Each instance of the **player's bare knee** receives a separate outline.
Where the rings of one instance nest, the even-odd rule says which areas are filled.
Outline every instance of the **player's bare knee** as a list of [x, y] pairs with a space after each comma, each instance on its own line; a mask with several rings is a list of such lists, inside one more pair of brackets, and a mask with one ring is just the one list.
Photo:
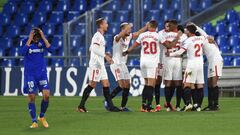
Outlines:
[[110, 87], [110, 84], [108, 80], [103, 80], [102, 83], [103, 87]]
[[28, 101], [32, 103], [36, 102], [35, 101], [35, 95], [33, 94], [29, 94], [28, 97]]
[[97, 87], [96, 86], [96, 82], [92, 81], [90, 81], [88, 85], [92, 87], [93, 88]]

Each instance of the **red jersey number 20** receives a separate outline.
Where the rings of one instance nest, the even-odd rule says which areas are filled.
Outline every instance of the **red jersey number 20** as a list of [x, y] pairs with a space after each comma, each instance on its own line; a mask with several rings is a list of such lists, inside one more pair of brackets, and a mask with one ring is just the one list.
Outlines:
[[144, 41], [143, 44], [144, 50], [144, 54], [156, 54], [157, 52], [157, 43], [155, 42], [154, 41], [149, 43], [149, 42]]

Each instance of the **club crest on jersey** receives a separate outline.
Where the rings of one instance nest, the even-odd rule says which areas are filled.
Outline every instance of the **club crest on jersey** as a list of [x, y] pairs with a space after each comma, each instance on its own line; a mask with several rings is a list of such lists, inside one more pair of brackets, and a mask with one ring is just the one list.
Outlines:
[[42, 43], [40, 41], [38, 44], [38, 47], [42, 47]]

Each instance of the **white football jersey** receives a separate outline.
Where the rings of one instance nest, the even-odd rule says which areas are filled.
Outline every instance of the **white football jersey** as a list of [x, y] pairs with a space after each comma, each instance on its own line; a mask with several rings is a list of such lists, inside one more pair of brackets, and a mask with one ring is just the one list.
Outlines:
[[132, 34], [131, 34], [124, 39], [122, 37], [117, 43], [116, 40], [115, 40], [117, 36], [118, 35], [114, 36], [113, 45], [112, 50], [113, 48], [112, 56], [113, 54], [113, 60], [115, 64], [123, 64], [121, 63], [126, 64], [127, 62], [127, 56], [128, 55], [124, 56], [122, 54], [125, 50], [126, 52], [128, 48], [132, 38]]
[[149, 63], [148, 67], [157, 67], [159, 62], [160, 52], [159, 33], [158, 35], [158, 33], [154, 31], [154, 32], [147, 31], [139, 35], [139, 36], [136, 41], [137, 43], [141, 45], [141, 54], [140, 63]]
[[97, 31], [92, 38], [90, 48], [89, 47], [90, 53], [90, 57], [89, 66], [94, 65], [104, 65], [105, 50], [106, 42], [103, 35], [98, 31]]
[[[160, 59], [159, 63], [162, 64], [164, 63], [164, 59], [166, 55], [165, 54], [167, 50], [167, 48], [161, 44], [160, 45]], [[164, 29], [158, 32], [159, 36], [159, 39], [162, 39], [160, 38], [164, 36], [165, 33], [166, 35], [166, 30]], [[160, 41], [160, 43], [161, 43], [161, 42]]]
[[186, 50], [187, 52], [188, 65], [190, 64], [194, 64], [191, 66], [197, 66], [195, 65], [203, 64], [203, 45], [204, 45], [208, 43], [207, 39], [203, 36], [194, 36], [187, 38], [184, 42], [182, 48]]
[[208, 60], [208, 62], [212, 62], [218, 60], [218, 61], [222, 61], [223, 59], [219, 50], [218, 46], [216, 44], [212, 44], [208, 43], [208, 44], [203, 45], [203, 49], [204, 53], [206, 56]]
[[[160, 39], [160, 43], [163, 44], [166, 42], [171, 42], [176, 38], [178, 33], [176, 32], [164, 32], [163, 34], [159, 35]], [[174, 46], [174, 47], [167, 49], [165, 46], [166, 51], [165, 49], [164, 52], [168, 51], [169, 53], [174, 52], [180, 49], [180, 46]]]

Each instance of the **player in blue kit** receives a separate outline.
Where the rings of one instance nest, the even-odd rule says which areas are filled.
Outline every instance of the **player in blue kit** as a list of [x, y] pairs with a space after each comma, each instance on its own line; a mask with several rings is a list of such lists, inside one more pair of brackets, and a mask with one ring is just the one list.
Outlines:
[[44, 49], [52, 53], [53, 49], [41, 30], [38, 28], [33, 28], [26, 43], [22, 47], [22, 54], [24, 57], [24, 93], [28, 94], [28, 107], [30, 115], [32, 119], [32, 124], [29, 128], [36, 128], [38, 127], [36, 115], [35, 98], [37, 93], [37, 89], [38, 87], [40, 93], [41, 91], [43, 95], [42, 103], [41, 101], [41, 107], [40, 114], [38, 118], [38, 120], [42, 123], [43, 127], [48, 128], [49, 126], [44, 116], [47, 110], [49, 102], [49, 97], [50, 93], [48, 81], [47, 74], [46, 66], [44, 56]]

